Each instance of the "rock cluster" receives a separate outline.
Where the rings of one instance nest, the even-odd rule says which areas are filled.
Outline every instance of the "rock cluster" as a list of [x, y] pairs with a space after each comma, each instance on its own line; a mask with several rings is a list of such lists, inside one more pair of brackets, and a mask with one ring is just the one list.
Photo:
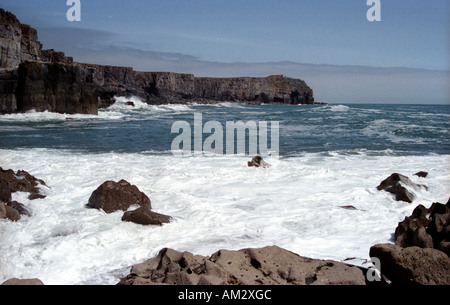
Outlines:
[[16, 201], [12, 201], [12, 193], [17, 192], [26, 192], [30, 193], [28, 199], [33, 200], [47, 197], [41, 191], [41, 186], [47, 186], [44, 181], [33, 176], [27, 172], [22, 170], [15, 172], [12, 169], [4, 170], [0, 166], [0, 219], [8, 219], [12, 221], [19, 221], [22, 215], [31, 216], [31, 211], [24, 205]]
[[[122, 218], [123, 221], [132, 222], [143, 225], [161, 225], [164, 223], [169, 223], [172, 217], [151, 211], [151, 200], [135, 186], [124, 180], [120, 180], [119, 182], [107, 181], [98, 187], [92, 194], [87, 205], [93, 208], [100, 209], [107, 213], [112, 213], [120, 210], [125, 212]], [[126, 211], [131, 207], [135, 205], [141, 206], [133, 211]]]
[[422, 205], [418, 205], [414, 210], [411, 216], [407, 216], [403, 221], [399, 223], [395, 231], [395, 244], [402, 247], [408, 247], [415, 246], [423, 248], [434, 248], [440, 250], [450, 256], [450, 199], [445, 205], [441, 203], [433, 203], [429, 210]]
[[237, 251], [220, 250], [209, 257], [194, 255], [188, 252], [179, 252], [172, 249], [162, 249], [156, 257], [132, 267], [130, 274], [119, 282], [120, 285], [138, 285], [161, 284], [186, 285], [324, 285], [360, 285], [365, 284], [365, 276], [359, 268], [334, 261], [309, 259], [275, 246], [256, 249], [244, 249]]

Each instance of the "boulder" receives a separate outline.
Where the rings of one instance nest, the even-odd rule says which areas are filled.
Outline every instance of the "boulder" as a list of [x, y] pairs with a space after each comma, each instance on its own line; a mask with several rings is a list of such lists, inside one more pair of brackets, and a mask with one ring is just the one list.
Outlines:
[[156, 257], [132, 267], [130, 274], [118, 283], [122, 285], [144, 285], [161, 284], [184, 285], [308, 285], [365, 285], [365, 277], [362, 271], [357, 267], [338, 262], [327, 260], [316, 260], [302, 257], [289, 251], [275, 246], [256, 249], [244, 249], [237, 251], [220, 250], [209, 257], [194, 255], [188, 252], [179, 252], [168, 248], [162, 249]]
[[415, 198], [415, 194], [406, 187], [417, 189], [423, 188], [427, 189], [427, 187], [423, 185], [419, 185], [414, 183], [406, 176], [397, 173], [393, 173], [393, 174], [381, 182], [377, 189], [381, 191], [382, 190], [389, 192], [395, 195], [396, 201], [404, 201], [410, 203], [412, 203]]
[[382, 274], [391, 280], [392, 284], [409, 285], [450, 285], [450, 259], [447, 255], [440, 251], [435, 249], [429, 248], [410, 247], [404, 248], [391, 244], [381, 244], [370, 247], [370, 256], [378, 258], [380, 261]]
[[89, 199], [88, 206], [93, 208], [100, 209], [107, 213], [111, 213], [119, 210], [126, 211], [133, 205], [137, 205], [151, 210], [151, 202], [149, 198], [135, 186], [124, 180], [120, 180], [119, 182], [107, 181], [102, 184], [92, 193]]
[[248, 162], [248, 167], [257, 167], [268, 168], [272, 165], [263, 160], [263, 158], [259, 156], [255, 156], [252, 160]]
[[161, 225], [164, 223], [169, 223], [172, 217], [154, 212], [149, 209], [145, 207], [141, 207], [135, 210], [125, 212], [122, 218], [123, 221], [131, 222], [143, 225]]

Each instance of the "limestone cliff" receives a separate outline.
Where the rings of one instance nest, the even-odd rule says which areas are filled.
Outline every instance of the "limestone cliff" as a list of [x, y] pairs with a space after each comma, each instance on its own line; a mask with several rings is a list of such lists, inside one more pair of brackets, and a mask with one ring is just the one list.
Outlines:
[[287, 104], [314, 104], [313, 91], [303, 80], [289, 78], [280, 75], [263, 78], [248, 77], [224, 78], [195, 77], [191, 74], [184, 74], [168, 72], [140, 72], [127, 67], [105, 66], [72, 62], [73, 59], [53, 50], [42, 50], [42, 45], [38, 40], [37, 31], [28, 25], [21, 24], [13, 14], [0, 9], [0, 113], [34, 110], [67, 113], [81, 113], [96, 114], [99, 106], [110, 105], [114, 96], [137, 96], [150, 104], [181, 103], [201, 103], [236, 102], [252, 104], [270, 103]]

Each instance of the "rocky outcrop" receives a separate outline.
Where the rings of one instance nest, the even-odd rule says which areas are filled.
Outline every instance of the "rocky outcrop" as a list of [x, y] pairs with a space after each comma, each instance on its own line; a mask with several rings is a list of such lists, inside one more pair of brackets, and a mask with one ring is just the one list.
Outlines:
[[76, 113], [91, 114], [97, 114], [98, 110], [98, 97], [97, 88], [94, 84], [92, 78], [92, 71], [85, 66], [75, 64], [69, 65], [58, 63], [24, 62], [20, 64], [18, 71], [18, 85], [16, 89], [17, 110], [25, 112], [33, 109], [37, 111], [45, 111], [72, 114]]
[[45, 196], [42, 192], [41, 187], [43, 186], [48, 187], [43, 180], [36, 178], [26, 171], [22, 170], [15, 172], [12, 169], [4, 170], [0, 167], [0, 184], [6, 185], [12, 193], [17, 192], [26, 192], [30, 193], [29, 199], [38, 198], [40, 195], [40, 198], [45, 198]]
[[122, 285], [144, 285], [161, 284], [184, 285], [361, 285], [365, 284], [365, 276], [359, 268], [334, 261], [309, 259], [275, 246], [256, 249], [245, 249], [237, 251], [220, 250], [209, 257], [194, 255], [188, 252], [180, 252], [170, 249], [162, 249], [156, 257], [132, 267], [130, 274], [118, 283]]
[[411, 216], [407, 216], [403, 221], [399, 223], [395, 231], [395, 241], [396, 245], [403, 247], [417, 246], [423, 248], [434, 248], [440, 250], [450, 256], [450, 199], [446, 205], [436, 202], [428, 209], [421, 205], [417, 206], [414, 210]]
[[381, 244], [371, 247], [370, 252], [370, 257], [377, 257], [380, 261], [381, 269], [381, 273], [389, 279], [393, 284], [408, 285], [450, 285], [450, 258], [445, 254], [439, 250], [428, 248], [410, 247], [404, 248], [391, 244]]
[[0, 166], [0, 219], [8, 219], [12, 221], [17, 221], [21, 219], [21, 215], [30, 216], [32, 215], [31, 211], [24, 205], [16, 201], [12, 201], [12, 193], [17, 192], [29, 192], [30, 194], [28, 198], [31, 200], [47, 197], [42, 192], [41, 187], [46, 185], [44, 181], [36, 178], [27, 172], [22, 170], [15, 172], [12, 170], [3, 170]]
[[0, 63], [0, 69], [16, 69], [22, 61], [30, 61], [61, 62], [59, 63], [70, 64], [74, 60], [70, 57], [66, 57], [63, 52], [56, 52], [53, 50], [42, 50], [42, 45], [38, 40], [37, 30], [28, 25], [21, 24], [15, 15], [0, 8], [0, 52], [1, 56]]
[[64, 113], [76, 113], [97, 114], [98, 105], [110, 105], [114, 96], [137, 96], [149, 104], [186, 103], [197, 103], [206, 104], [224, 102], [236, 102], [252, 104], [314, 104], [313, 90], [302, 80], [289, 78], [281, 75], [276, 75], [263, 78], [250, 77], [224, 78], [193, 77], [195, 75], [167, 72], [140, 72], [128, 67], [106, 66], [90, 64], [74, 63], [72, 58], [53, 50], [43, 50], [37, 36], [37, 31], [28, 25], [21, 24], [13, 14], [0, 9], [0, 50], [1, 54], [0, 71], [0, 113], [27, 111], [31, 109]]
[[263, 160], [263, 158], [259, 156], [255, 156], [252, 160], [247, 163], [248, 165], [248, 167], [257, 167], [268, 168], [272, 165]]

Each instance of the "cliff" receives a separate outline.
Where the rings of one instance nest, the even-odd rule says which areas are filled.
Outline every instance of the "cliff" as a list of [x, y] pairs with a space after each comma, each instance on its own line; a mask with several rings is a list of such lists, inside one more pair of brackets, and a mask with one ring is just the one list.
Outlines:
[[38, 40], [37, 31], [28, 25], [21, 24], [13, 14], [0, 9], [0, 113], [27, 111], [31, 109], [64, 113], [83, 113], [96, 114], [99, 106], [105, 107], [111, 104], [114, 96], [138, 96], [149, 104], [186, 103], [194, 102], [204, 104], [223, 102], [236, 102], [252, 104], [314, 104], [313, 91], [303, 80], [289, 78], [280, 75], [263, 78], [248, 77], [230, 78], [217, 78], [197, 77], [193, 75], [168, 72], [140, 72], [128, 67], [106, 66], [73, 62], [73, 59], [53, 50], [42, 50], [42, 45]]

